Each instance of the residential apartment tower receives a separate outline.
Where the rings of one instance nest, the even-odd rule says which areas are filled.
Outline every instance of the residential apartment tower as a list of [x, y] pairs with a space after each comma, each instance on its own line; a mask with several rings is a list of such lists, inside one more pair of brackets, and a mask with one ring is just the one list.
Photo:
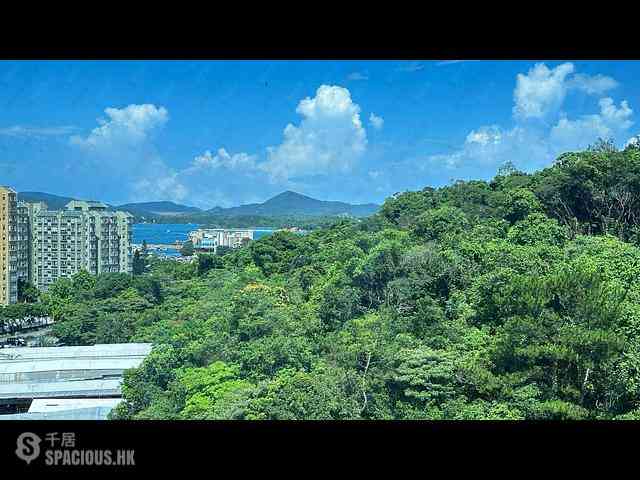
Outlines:
[[18, 204], [16, 191], [8, 187], [0, 186], [0, 305], [5, 305], [17, 302], [18, 298], [18, 285], [20, 280], [28, 281], [29, 277], [29, 222], [27, 210], [24, 205]]
[[0, 187], [0, 306], [18, 302], [18, 283], [20, 279], [30, 282], [44, 292], [59, 278], [70, 276], [82, 270], [95, 274], [106, 272], [132, 273], [132, 215], [126, 212], [110, 211], [105, 204], [98, 202], [74, 201], [67, 204], [64, 210], [52, 211], [43, 203], [30, 203], [18, 202], [16, 192], [9, 187]]

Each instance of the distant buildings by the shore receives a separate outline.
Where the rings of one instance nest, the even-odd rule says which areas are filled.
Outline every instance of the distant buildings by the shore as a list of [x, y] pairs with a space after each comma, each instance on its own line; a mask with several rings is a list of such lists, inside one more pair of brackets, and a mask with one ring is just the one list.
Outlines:
[[237, 248], [254, 239], [254, 230], [248, 229], [198, 229], [189, 233], [188, 237], [192, 244], [195, 250], [205, 250], [215, 251], [220, 247]]

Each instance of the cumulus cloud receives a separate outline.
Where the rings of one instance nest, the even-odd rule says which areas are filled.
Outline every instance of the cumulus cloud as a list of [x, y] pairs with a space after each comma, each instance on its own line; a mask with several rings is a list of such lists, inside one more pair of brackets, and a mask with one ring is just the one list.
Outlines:
[[[122, 108], [109, 107], [104, 110], [106, 117], [97, 119], [99, 125], [86, 136], [74, 135], [68, 140], [85, 156], [83, 161], [104, 184], [118, 185], [121, 194], [133, 200], [158, 200], [162, 199], [181, 200], [187, 197], [189, 193], [188, 187], [178, 181], [179, 173], [167, 164], [159, 153], [153, 141], [156, 133], [164, 127], [170, 118], [166, 108], [149, 104], [131, 104]], [[73, 168], [81, 168], [80, 164]]]
[[360, 106], [353, 102], [349, 90], [339, 86], [322, 85], [317, 90], [315, 97], [308, 97], [299, 102], [296, 112], [303, 117], [298, 125], [288, 124], [284, 130], [284, 140], [279, 146], [267, 148], [267, 161], [260, 165], [274, 180], [285, 180], [294, 177], [310, 175], [323, 175], [331, 172], [344, 173], [351, 171], [366, 150], [367, 137], [360, 118]]
[[500, 128], [496, 125], [489, 126], [484, 126], [472, 131], [467, 135], [465, 143], [470, 145], [477, 144], [484, 146], [492, 144], [499, 144], [502, 140], [503, 135]]
[[378, 130], [382, 129], [382, 128], [384, 124], [384, 119], [380, 116], [375, 115], [372, 111], [369, 118], [369, 123], [374, 129]]
[[613, 78], [599, 74], [592, 76], [580, 73], [574, 74], [575, 68], [572, 63], [564, 63], [552, 69], [548, 68], [543, 62], [531, 68], [527, 74], [518, 74], [514, 94], [514, 103], [513, 112], [515, 117], [520, 120], [531, 119], [541, 119], [557, 112], [569, 91], [578, 90], [590, 95], [600, 95], [618, 86], [618, 82]]
[[621, 101], [619, 108], [610, 97], [599, 99], [600, 114], [584, 115], [574, 121], [563, 116], [551, 130], [550, 141], [562, 148], [569, 149], [584, 149], [598, 138], [615, 138], [630, 128], [634, 124], [631, 119], [633, 112], [626, 101]]
[[[269, 183], [267, 174], [258, 168], [257, 157], [243, 152], [234, 154], [230, 153], [224, 148], [219, 148], [214, 154], [208, 149], [202, 154], [195, 157], [187, 167], [177, 171], [169, 170], [158, 176], [158, 180], [140, 182], [137, 186], [138, 192], [149, 194], [153, 191], [155, 195], [163, 194], [175, 201], [188, 198], [189, 203], [205, 208], [209, 208], [213, 206], [229, 206], [236, 205], [239, 199], [246, 201], [255, 198], [255, 189], [258, 183], [264, 185]], [[222, 174], [225, 179], [220, 182]]]
[[[284, 189], [306, 191], [324, 184], [335, 186], [335, 175], [343, 175], [354, 170], [367, 148], [367, 136], [360, 117], [360, 106], [353, 101], [348, 89], [338, 86], [321, 85], [313, 97], [302, 98], [295, 111], [302, 118], [298, 123], [286, 125], [281, 144], [266, 148], [263, 154], [233, 153], [224, 148], [212, 149], [194, 157], [186, 167], [176, 171], [158, 163], [156, 173], [135, 183], [136, 196], [154, 198], [165, 196], [175, 201], [186, 200], [191, 204], [206, 207], [214, 205], [231, 206], [240, 202], [265, 200], [255, 192], [279, 193]], [[382, 126], [383, 118], [373, 115], [372, 126]], [[219, 180], [224, 174], [224, 181]]]
[[168, 171], [163, 175], [159, 175], [153, 179], [143, 178], [134, 183], [134, 197], [142, 201], [147, 201], [151, 199], [164, 200], [170, 200], [176, 202], [184, 201], [188, 196], [190, 192], [188, 188], [179, 180], [179, 173], [172, 171]]
[[636, 135], [636, 136], [629, 138], [629, 140], [625, 143], [624, 148], [626, 148], [632, 146], [640, 146], [640, 135]]
[[208, 149], [204, 154], [195, 157], [192, 163], [193, 166], [197, 168], [206, 168], [211, 169], [226, 168], [232, 170], [253, 170], [256, 166], [256, 156], [245, 153], [244, 152], [232, 155], [227, 152], [224, 148], [220, 148], [214, 156]]
[[518, 73], [514, 93], [514, 105], [513, 110], [514, 116], [521, 119], [534, 118], [542, 118], [559, 108], [566, 96], [567, 86], [565, 80], [574, 70], [573, 64], [569, 63], [562, 64], [553, 69], [549, 69], [545, 64], [540, 63], [531, 68], [527, 74]]
[[582, 74], [576, 74], [569, 82], [568, 87], [584, 91], [586, 93], [592, 95], [599, 95], [617, 87], [618, 83], [615, 79], [600, 74], [593, 76]]
[[464, 169], [467, 177], [472, 178], [485, 177], [493, 172], [508, 159], [519, 166], [534, 168], [542, 166], [539, 161], [545, 162], [551, 153], [552, 146], [547, 143], [539, 131], [518, 126], [507, 130], [495, 125], [481, 127], [469, 133], [463, 145], [451, 154], [435, 155], [431, 156], [422, 165], [423, 169], [431, 169], [443, 166], [451, 170]]
[[[525, 74], [517, 74], [513, 112], [515, 123], [511, 128], [503, 128], [497, 125], [482, 126], [469, 132], [464, 143], [449, 154], [433, 155], [419, 160], [419, 167], [427, 171], [436, 171], [443, 167], [451, 171], [464, 172], [466, 178], [486, 178], [494, 174], [496, 169], [506, 161], [511, 161], [524, 170], [531, 171], [547, 166], [563, 152], [583, 149], [594, 143], [598, 138], [625, 138], [633, 124], [633, 111], [626, 100], [617, 103], [610, 97], [600, 98], [597, 103], [599, 109], [597, 113], [582, 115], [573, 119], [560, 111], [567, 93], [572, 90], [579, 90], [590, 95], [596, 95], [614, 88], [618, 85], [614, 79], [600, 75], [591, 76], [574, 73], [574, 66], [568, 62], [551, 69], [543, 64], [537, 64]], [[545, 122], [532, 123], [527, 120], [545, 118]]]
[[147, 141], [150, 135], [166, 124], [169, 118], [168, 111], [163, 107], [158, 107], [152, 104], [132, 104], [122, 108], [105, 108], [106, 119], [102, 118], [97, 119], [100, 126], [93, 129], [87, 137], [73, 136], [70, 140], [72, 144], [89, 149], [97, 150], [124, 147], [143, 143]]

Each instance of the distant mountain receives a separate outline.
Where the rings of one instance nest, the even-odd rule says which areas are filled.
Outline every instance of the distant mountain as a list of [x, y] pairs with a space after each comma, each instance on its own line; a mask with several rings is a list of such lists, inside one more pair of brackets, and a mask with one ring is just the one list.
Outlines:
[[67, 203], [73, 200], [73, 198], [60, 196], [41, 192], [18, 192], [18, 200], [32, 203], [37, 202], [44, 202], [50, 210], [55, 210], [64, 209]]
[[202, 210], [196, 207], [187, 206], [168, 201], [161, 201], [155, 202], [132, 203], [121, 205], [113, 208], [120, 210], [127, 211], [133, 214], [138, 215], [150, 214], [155, 215], [179, 215], [197, 213], [201, 212]]
[[334, 201], [322, 201], [291, 191], [286, 191], [262, 203], [248, 204], [236, 207], [226, 208], [216, 207], [207, 211], [208, 214], [223, 216], [246, 216], [250, 215], [269, 216], [291, 215], [304, 216], [336, 216], [340, 215], [362, 217], [374, 214], [378, 209], [380, 205], [372, 204], [351, 204]]
[[[310, 217], [331, 216], [345, 216], [364, 217], [374, 214], [380, 206], [372, 203], [366, 204], [352, 204], [334, 201], [323, 201], [290, 191], [286, 191], [262, 203], [247, 204], [236, 207], [226, 208], [216, 207], [205, 211], [196, 207], [182, 205], [169, 201], [130, 203], [117, 206], [108, 206], [114, 210], [122, 210], [130, 212], [140, 220], [158, 220], [162, 217], [187, 217], [205, 221], [207, 217], [250, 217], [306, 216]], [[67, 203], [75, 199], [41, 192], [19, 192], [18, 200], [30, 202], [45, 202], [51, 210], [64, 209]]]

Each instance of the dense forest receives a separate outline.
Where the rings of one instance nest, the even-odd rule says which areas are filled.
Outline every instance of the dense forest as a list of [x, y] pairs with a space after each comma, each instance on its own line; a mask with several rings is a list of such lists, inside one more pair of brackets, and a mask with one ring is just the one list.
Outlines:
[[220, 256], [202, 255], [192, 264], [145, 259], [141, 275], [108, 274], [95, 277], [83, 273], [59, 281], [39, 301], [56, 317], [55, 334], [66, 344], [142, 341], [154, 342], [153, 351], [138, 369], [127, 371], [123, 388], [124, 401], [111, 415], [118, 419], [640, 419], [640, 257], [640, 149], [631, 146], [620, 152], [607, 141], [585, 151], [564, 154], [550, 167], [530, 175], [505, 164], [492, 181], [459, 181], [444, 187], [397, 194], [387, 200], [377, 214], [362, 221], [344, 220], [302, 236], [281, 231]]

